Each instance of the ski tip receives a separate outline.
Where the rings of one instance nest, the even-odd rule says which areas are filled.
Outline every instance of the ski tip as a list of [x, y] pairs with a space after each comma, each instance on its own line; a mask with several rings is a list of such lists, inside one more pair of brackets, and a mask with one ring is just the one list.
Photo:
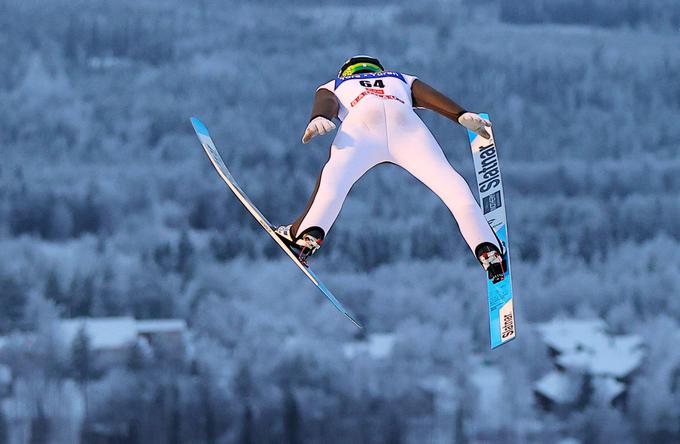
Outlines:
[[357, 328], [362, 329], [363, 329], [363, 326], [351, 315], [346, 311], [344, 313], [354, 324]]
[[191, 117], [191, 122], [194, 128], [197, 133], [202, 135], [209, 136], [209, 133], [207, 128], [199, 119], [195, 117]]

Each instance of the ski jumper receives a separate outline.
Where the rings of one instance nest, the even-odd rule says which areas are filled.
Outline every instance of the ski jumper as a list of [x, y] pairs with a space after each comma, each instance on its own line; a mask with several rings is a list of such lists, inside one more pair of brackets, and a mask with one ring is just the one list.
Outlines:
[[414, 105], [431, 109], [454, 119], [466, 111], [413, 76], [394, 71], [383, 71], [375, 73], [364, 73], [335, 79], [318, 88], [310, 121], [320, 115], [330, 119], [337, 117], [341, 122], [330, 148], [330, 155], [317, 180], [316, 186], [304, 211], [292, 225], [292, 234], [296, 236], [313, 227], [320, 227], [327, 234], [339, 214], [345, 199], [354, 183], [371, 168], [383, 162], [389, 162], [404, 168], [439, 196], [453, 215], [465, 240], [473, 252], [478, 245], [486, 242], [500, 247], [497, 238], [484, 217], [466, 182], [450, 165], [436, 140], [413, 109]]

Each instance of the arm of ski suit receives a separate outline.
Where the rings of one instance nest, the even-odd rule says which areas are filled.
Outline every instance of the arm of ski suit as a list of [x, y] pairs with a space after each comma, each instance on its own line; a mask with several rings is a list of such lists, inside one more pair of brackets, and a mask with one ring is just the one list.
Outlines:
[[429, 109], [455, 121], [474, 132], [487, 139], [491, 137], [485, 129], [486, 126], [490, 127], [491, 123], [487, 120], [482, 118], [478, 115], [467, 111], [455, 102], [421, 80], [417, 79], [412, 83], [412, 92], [413, 106]]
[[309, 122], [301, 141], [306, 144], [314, 137], [318, 135], [322, 135], [333, 130], [336, 126], [331, 120], [338, 115], [339, 105], [335, 96], [332, 92], [324, 88], [320, 88], [316, 93]]

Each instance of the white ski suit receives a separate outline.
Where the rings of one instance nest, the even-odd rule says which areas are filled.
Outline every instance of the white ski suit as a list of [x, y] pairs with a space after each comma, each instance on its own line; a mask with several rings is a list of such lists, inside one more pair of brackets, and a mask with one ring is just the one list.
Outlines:
[[338, 104], [337, 116], [341, 122], [330, 149], [330, 156], [319, 177], [316, 187], [304, 212], [293, 225], [293, 233], [299, 234], [311, 227], [321, 227], [327, 234], [336, 219], [346, 197], [354, 183], [373, 166], [385, 162], [391, 162], [405, 169], [437, 194], [447, 206], [457, 222], [465, 240], [473, 252], [478, 245], [487, 242], [499, 246], [497, 239], [484, 217], [465, 180], [452, 168], [432, 134], [413, 110], [412, 87], [417, 78], [394, 71], [358, 74], [333, 80], [319, 87], [318, 91], [324, 88], [334, 94]]

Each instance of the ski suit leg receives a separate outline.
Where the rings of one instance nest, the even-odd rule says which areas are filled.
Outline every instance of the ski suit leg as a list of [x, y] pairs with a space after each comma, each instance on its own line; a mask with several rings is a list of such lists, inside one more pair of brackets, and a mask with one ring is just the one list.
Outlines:
[[418, 117], [414, 115], [418, 122], [410, 122], [396, 129], [388, 135], [390, 152], [393, 162], [406, 170], [428, 187], [445, 203], [454, 217], [467, 244], [474, 253], [476, 247], [483, 242], [488, 242], [500, 247], [497, 237], [486, 220], [480, 207], [474, 198], [466, 181], [454, 169], [449, 163], [436, 140]]
[[316, 187], [309, 200], [306, 208], [293, 224], [291, 231], [295, 237], [308, 228], [317, 226], [328, 232], [336, 219], [351, 188], [358, 179], [371, 168], [379, 163], [386, 161], [386, 153], [385, 142], [368, 131], [357, 131], [356, 127], [348, 131], [341, 126], [330, 149], [330, 155], [317, 180]]

